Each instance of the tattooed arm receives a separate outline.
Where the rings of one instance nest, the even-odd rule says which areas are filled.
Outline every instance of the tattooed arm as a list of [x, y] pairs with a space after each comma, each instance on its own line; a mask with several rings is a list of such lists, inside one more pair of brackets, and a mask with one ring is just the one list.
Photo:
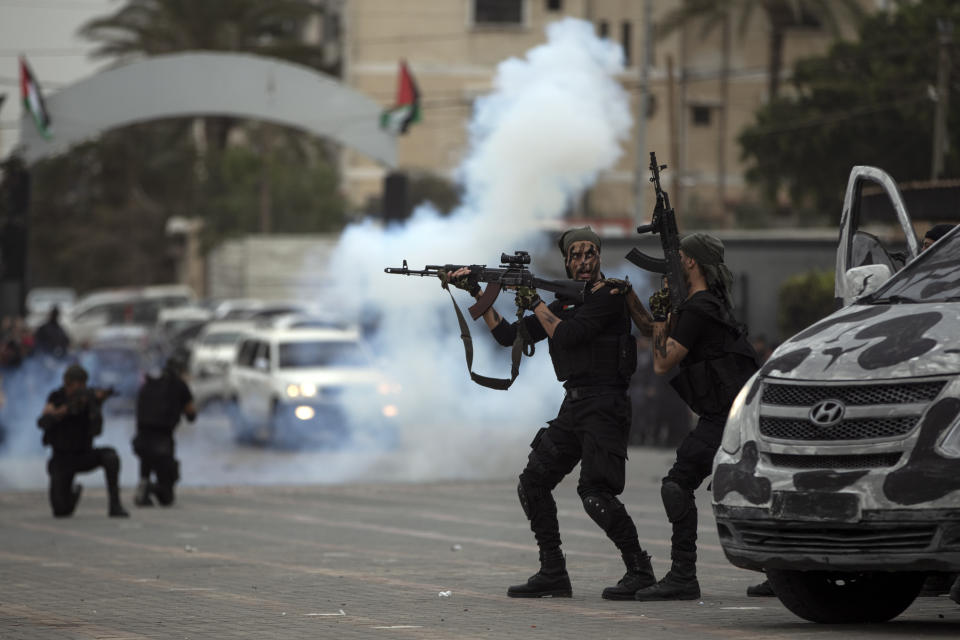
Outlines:
[[662, 375], [668, 372], [682, 360], [688, 354], [688, 349], [672, 338], [668, 336], [670, 325], [666, 322], [653, 322], [653, 334], [652, 349], [654, 370], [656, 374]]
[[557, 326], [563, 321], [555, 315], [553, 313], [545, 303], [541, 302], [534, 310], [534, 314], [542, 326], [548, 337], [553, 338]]

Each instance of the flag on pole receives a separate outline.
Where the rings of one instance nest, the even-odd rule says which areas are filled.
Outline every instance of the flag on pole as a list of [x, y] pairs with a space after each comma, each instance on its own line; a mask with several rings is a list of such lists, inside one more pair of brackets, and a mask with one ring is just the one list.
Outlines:
[[401, 60], [399, 71], [395, 106], [382, 112], [380, 120], [380, 127], [398, 136], [406, 133], [410, 125], [415, 122], [419, 122], [421, 118], [420, 107], [419, 91], [405, 62]]
[[46, 138], [50, 138], [50, 131], [51, 121], [43, 99], [41, 89], [27, 63], [25, 57], [20, 56], [20, 77], [21, 93], [25, 109], [30, 113], [41, 135]]

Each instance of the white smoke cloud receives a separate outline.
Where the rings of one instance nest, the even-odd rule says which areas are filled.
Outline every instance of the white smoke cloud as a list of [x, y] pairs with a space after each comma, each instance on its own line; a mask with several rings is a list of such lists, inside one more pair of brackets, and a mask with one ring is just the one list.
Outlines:
[[[631, 125], [628, 98], [615, 77], [623, 69], [621, 48], [596, 36], [590, 22], [568, 18], [547, 26], [547, 42], [499, 64], [492, 93], [478, 100], [470, 126], [470, 148], [456, 174], [464, 188], [463, 206], [445, 218], [428, 205], [419, 207], [404, 225], [385, 227], [370, 221], [347, 228], [328, 268], [341, 275], [334, 297], [354, 310], [375, 308], [381, 320], [374, 342], [391, 374], [405, 385], [401, 409], [409, 477], [422, 478], [443, 475], [480, 475], [484, 458], [494, 465], [498, 455], [526, 457], [526, 446], [537, 428], [556, 415], [562, 395], [543, 341], [533, 358], [523, 358], [520, 377], [509, 391], [493, 391], [473, 384], [467, 374], [459, 330], [449, 299], [437, 280], [383, 274], [383, 266], [398, 266], [405, 257], [413, 270], [428, 264], [497, 264], [502, 251], [542, 249], [541, 221], [560, 218], [570, 203], [595, 181], [600, 172], [615, 165]], [[509, 371], [509, 350], [496, 345], [483, 321], [471, 323], [475, 350], [474, 371], [503, 378]], [[514, 312], [512, 297], [507, 291], [498, 302], [501, 313], [509, 318]], [[465, 293], [455, 291], [462, 308], [473, 302]], [[532, 264], [533, 273], [544, 273], [545, 267]], [[478, 447], [490, 455], [475, 456]]]

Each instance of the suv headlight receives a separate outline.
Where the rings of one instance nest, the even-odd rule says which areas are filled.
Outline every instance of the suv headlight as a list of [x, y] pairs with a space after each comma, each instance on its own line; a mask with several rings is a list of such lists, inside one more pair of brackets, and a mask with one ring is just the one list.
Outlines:
[[721, 442], [721, 448], [727, 453], [733, 455], [737, 453], [741, 446], [743, 428], [749, 417], [749, 413], [746, 409], [746, 399], [758, 375], [754, 374], [743, 386], [732, 404], [725, 426]]
[[960, 418], [956, 418], [953, 423], [946, 431], [936, 448], [939, 453], [946, 457], [953, 458], [960, 458]]
[[300, 384], [291, 384], [287, 385], [285, 390], [286, 394], [289, 398], [306, 397], [313, 397], [317, 395], [317, 387], [312, 383], [302, 383]]

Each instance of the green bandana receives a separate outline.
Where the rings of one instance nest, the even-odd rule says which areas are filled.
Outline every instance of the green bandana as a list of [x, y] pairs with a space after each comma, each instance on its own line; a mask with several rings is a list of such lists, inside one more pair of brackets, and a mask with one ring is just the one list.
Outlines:
[[695, 233], [685, 236], [680, 243], [680, 248], [686, 255], [694, 259], [702, 268], [708, 287], [717, 287], [721, 288], [731, 306], [730, 291], [732, 290], [733, 278], [732, 274], [723, 261], [724, 257], [724, 248], [722, 242], [713, 236], [703, 233]]
[[601, 247], [601, 242], [599, 236], [588, 226], [583, 227], [571, 228], [564, 232], [559, 238], [558, 245], [564, 257], [566, 258], [569, 248], [574, 243], [580, 241], [588, 241], [596, 245], [598, 253]]

